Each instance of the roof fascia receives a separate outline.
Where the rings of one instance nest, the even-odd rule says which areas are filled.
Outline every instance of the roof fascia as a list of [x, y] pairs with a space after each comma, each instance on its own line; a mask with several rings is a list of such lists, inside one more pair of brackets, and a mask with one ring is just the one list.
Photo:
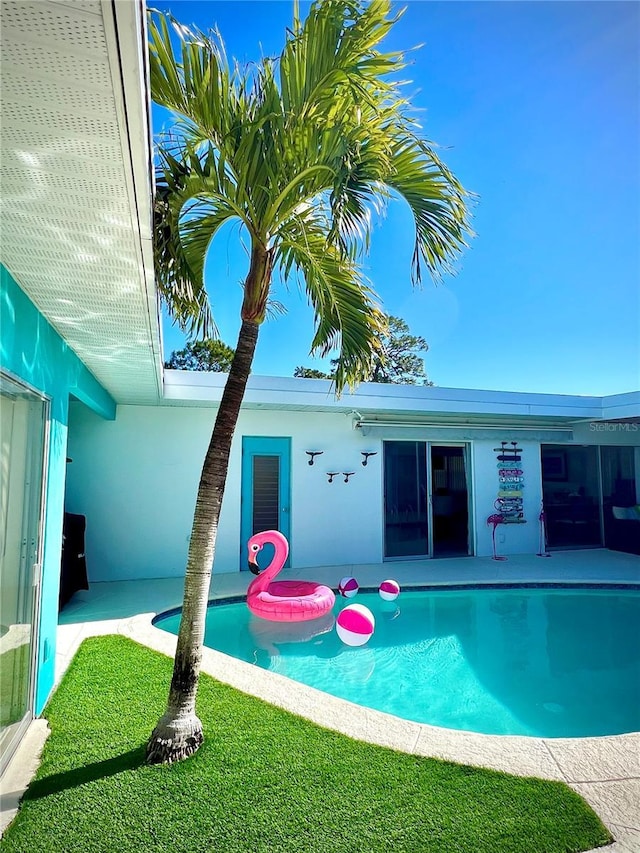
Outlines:
[[608, 420], [636, 418], [640, 420], [640, 391], [634, 391], [614, 395], [610, 395], [602, 398], [602, 420]]
[[[464, 415], [493, 415], [578, 421], [584, 419], [600, 419], [602, 415], [602, 398], [515, 392], [484, 391], [417, 386], [384, 385], [364, 382], [356, 392], [336, 399], [330, 381], [312, 380], [284, 377], [250, 376], [244, 402], [246, 406], [259, 406], [264, 408], [303, 407], [320, 411], [346, 412], [355, 409], [362, 413], [430, 415], [437, 414], [449, 414], [460, 417]], [[219, 403], [226, 380], [226, 374], [188, 371], [164, 370], [164, 400], [214, 406]]]
[[137, 226], [136, 252], [144, 280], [145, 302], [158, 395], [162, 397], [162, 342], [159, 297], [155, 286], [152, 235], [153, 172], [150, 115], [150, 90], [148, 65], [146, 8], [143, 0], [131, 0], [125, 3], [118, 0], [101, 0], [108, 52], [116, 104], [122, 130], [120, 136], [123, 160], [127, 177], [127, 188], [132, 214]]

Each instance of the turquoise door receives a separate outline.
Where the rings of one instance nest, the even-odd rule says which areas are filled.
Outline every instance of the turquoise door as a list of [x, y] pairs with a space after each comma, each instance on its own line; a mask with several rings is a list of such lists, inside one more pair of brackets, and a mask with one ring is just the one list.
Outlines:
[[[290, 438], [256, 437], [244, 436], [242, 444], [241, 521], [241, 541], [240, 564], [241, 570], [248, 569], [247, 550], [247, 542], [254, 533], [272, 529], [278, 530], [290, 541]], [[270, 561], [274, 551], [267, 545], [260, 554], [258, 559], [259, 565], [264, 569]]]

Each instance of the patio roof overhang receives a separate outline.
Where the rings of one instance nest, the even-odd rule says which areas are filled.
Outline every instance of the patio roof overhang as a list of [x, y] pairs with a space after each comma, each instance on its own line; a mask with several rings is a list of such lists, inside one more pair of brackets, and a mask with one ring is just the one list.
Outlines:
[[161, 338], [153, 270], [151, 216], [152, 195], [144, 0], [72, 0], [37, 0], [2, 5], [2, 129], [2, 262], [44, 316], [117, 402], [157, 402], [162, 392]]

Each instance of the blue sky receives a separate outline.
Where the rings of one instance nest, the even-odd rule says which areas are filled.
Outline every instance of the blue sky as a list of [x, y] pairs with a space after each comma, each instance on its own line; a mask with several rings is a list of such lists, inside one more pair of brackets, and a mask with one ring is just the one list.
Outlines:
[[[467, 188], [479, 195], [474, 210], [475, 239], [458, 263], [458, 273], [436, 286], [426, 279], [421, 290], [412, 290], [409, 271], [413, 240], [411, 219], [400, 201], [393, 204], [375, 230], [365, 269], [387, 312], [403, 317], [431, 346], [425, 358], [427, 373], [437, 386], [585, 394], [613, 393], [640, 388], [640, 5], [634, 2], [412, 2], [388, 39], [390, 48], [405, 49], [424, 43], [412, 56], [410, 93], [421, 115], [425, 136], [441, 146], [441, 155]], [[206, 2], [156, 2], [148, 4], [172, 12], [182, 23], [219, 27], [230, 55], [242, 61], [279, 52], [292, 16], [292, 3], [281, 0]], [[253, 373], [291, 376], [296, 365], [325, 366], [308, 355], [313, 329], [313, 315], [294, 283], [290, 290], [279, 284], [273, 296], [287, 306], [287, 314], [267, 321], [261, 330]], [[248, 268], [236, 228], [221, 232], [213, 244], [207, 264], [207, 283], [222, 339], [234, 347], [239, 328], [240, 284]], [[165, 319], [165, 352], [182, 347], [185, 338]], [[155, 110], [155, 130], [167, 119]]]

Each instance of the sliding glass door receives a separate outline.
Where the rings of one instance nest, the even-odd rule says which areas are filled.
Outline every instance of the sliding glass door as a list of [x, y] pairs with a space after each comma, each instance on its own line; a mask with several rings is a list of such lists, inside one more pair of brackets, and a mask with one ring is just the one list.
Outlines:
[[384, 445], [385, 554], [386, 557], [427, 556], [429, 551], [428, 524], [426, 442], [388, 441]]
[[601, 449], [604, 543], [607, 548], [640, 554], [640, 516], [636, 508], [640, 503], [640, 447], [624, 446], [603, 446]]
[[602, 544], [600, 512], [599, 450], [597, 446], [566, 445], [541, 445], [543, 499], [549, 547], [561, 548], [584, 547], [596, 547]]
[[469, 496], [467, 478], [465, 446], [442, 446], [432, 445], [430, 455], [431, 461], [432, 551], [433, 557], [456, 556], [467, 556], [469, 552]]
[[33, 667], [36, 645], [36, 631], [42, 518], [44, 459], [46, 432], [47, 404], [40, 396], [0, 373], [0, 586], [2, 591], [0, 608], [0, 773], [4, 769], [33, 714]]
[[640, 526], [635, 508], [640, 500], [640, 447], [625, 446], [541, 445], [543, 496], [549, 546], [559, 548], [590, 547], [601, 546], [636, 553], [640, 552]]
[[384, 446], [384, 476], [385, 558], [441, 556], [466, 556], [469, 552], [469, 511], [468, 456], [463, 445], [438, 445], [420, 441], [385, 441]]

